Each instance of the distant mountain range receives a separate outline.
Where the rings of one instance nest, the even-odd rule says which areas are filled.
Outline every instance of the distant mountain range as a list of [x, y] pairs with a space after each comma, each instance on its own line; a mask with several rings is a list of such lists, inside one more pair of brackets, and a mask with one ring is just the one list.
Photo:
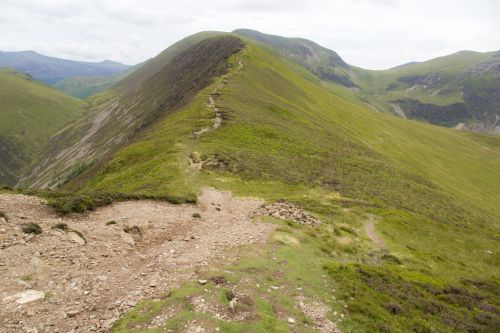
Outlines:
[[88, 62], [63, 59], [46, 56], [33, 51], [8, 52], [0, 51], [0, 67], [8, 68], [31, 75], [35, 79], [50, 85], [56, 84], [62, 80], [73, 77], [100, 77], [122, 73], [129, 69], [131, 66], [107, 60], [100, 62]]

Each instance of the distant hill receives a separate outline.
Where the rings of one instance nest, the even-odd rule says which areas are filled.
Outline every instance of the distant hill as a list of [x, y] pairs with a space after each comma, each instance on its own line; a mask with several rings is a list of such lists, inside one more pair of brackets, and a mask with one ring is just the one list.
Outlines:
[[66, 125], [70, 121], [74, 120], [83, 114], [87, 107], [87, 103], [68, 96], [33, 79], [29, 75], [7, 70], [0, 70], [0, 119], [0, 184], [14, 185], [23, 168], [30, 164], [33, 159], [38, 153], [40, 148], [48, 141], [49, 137]]
[[100, 62], [88, 62], [63, 59], [46, 56], [33, 51], [8, 52], [0, 51], [0, 67], [6, 67], [21, 72], [29, 74], [36, 79], [51, 85], [69, 77], [75, 77], [106, 76], [124, 72], [131, 66], [107, 60]]
[[141, 63], [127, 69], [126, 71], [104, 76], [79, 76], [66, 78], [54, 84], [53, 87], [63, 92], [68, 95], [79, 98], [86, 98], [96, 94], [109, 88], [126, 77], [142, 65]]

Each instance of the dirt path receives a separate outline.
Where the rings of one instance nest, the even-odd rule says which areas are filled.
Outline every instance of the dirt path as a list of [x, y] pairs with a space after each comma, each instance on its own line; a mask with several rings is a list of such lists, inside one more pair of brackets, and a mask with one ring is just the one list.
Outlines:
[[[58, 332], [65, 333], [73, 329], [77, 332], [104, 332], [123, 313], [142, 299], [158, 297], [188, 280], [198, 279], [205, 266], [214, 258], [230, 258], [230, 249], [239, 245], [264, 242], [274, 226], [251, 222], [251, 214], [262, 202], [258, 200], [234, 198], [228, 193], [206, 188], [199, 194], [199, 205], [174, 205], [167, 203], [148, 201], [121, 202], [101, 208], [87, 215], [77, 215], [61, 218], [54, 214], [39, 198], [21, 195], [0, 195], [0, 210], [5, 211], [10, 220], [0, 226], [0, 332]], [[44, 231], [40, 236], [25, 235], [21, 230], [22, 225], [31, 222], [39, 224]], [[52, 228], [59, 223], [65, 223], [70, 230], [77, 230], [84, 238], [73, 232], [59, 230]], [[117, 223], [106, 225], [110, 220]]]
[[238, 62], [238, 66], [234, 72], [225, 75], [220, 78], [220, 82], [209, 96], [208, 99], [208, 107], [213, 111], [214, 115], [213, 122], [212, 126], [206, 127], [199, 130], [194, 133], [197, 138], [203, 134], [216, 129], [220, 127], [223, 122], [222, 115], [219, 108], [216, 105], [216, 97], [220, 96], [220, 92], [226, 85], [229, 78], [234, 75], [238, 72], [242, 70], [244, 66], [243, 62], [240, 59]]
[[375, 228], [375, 223], [376, 225], [377, 220], [374, 216], [370, 214], [367, 222], [365, 226], [365, 233], [376, 246], [381, 249], [385, 248], [385, 244], [383, 240], [377, 235]]

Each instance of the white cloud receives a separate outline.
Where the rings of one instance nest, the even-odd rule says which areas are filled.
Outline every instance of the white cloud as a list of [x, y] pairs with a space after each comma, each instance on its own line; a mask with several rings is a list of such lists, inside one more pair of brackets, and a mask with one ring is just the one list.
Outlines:
[[500, 11], [500, 0], [450, 0], [434, 1], [428, 0], [414, 1], [406, 0], [236, 0], [232, 1], [218, 0], [204, 1], [114, 0], [3, 0], [0, 4], [0, 30], [2, 34], [0, 45], [1, 50], [18, 50], [33, 49], [41, 53], [59, 57], [86, 60], [97, 60], [110, 59], [132, 64], [153, 56], [182, 37], [203, 30], [230, 31], [237, 28], [249, 28], [280, 35], [308, 38], [336, 51], [348, 62], [354, 65], [370, 68], [386, 68], [414, 60], [422, 60], [464, 49], [483, 51], [500, 49], [500, 20], [496, 17]]

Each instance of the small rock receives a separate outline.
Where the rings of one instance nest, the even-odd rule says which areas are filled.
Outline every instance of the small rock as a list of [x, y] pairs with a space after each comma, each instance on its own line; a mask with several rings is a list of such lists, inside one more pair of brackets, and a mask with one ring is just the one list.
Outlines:
[[28, 291], [21, 292], [9, 297], [2, 299], [5, 301], [15, 300], [16, 303], [21, 304], [29, 303], [30, 302], [45, 298], [45, 294], [43, 291], [31, 290], [26, 290]]
[[66, 311], [66, 316], [70, 318], [75, 316], [79, 313], [81, 312], [78, 310], [72, 310], [67, 312]]
[[230, 308], [232, 313], [234, 314], [235, 312], [235, 306], [238, 300], [235, 296], [229, 303], [229, 308]]
[[112, 318], [107, 320], [102, 323], [101, 327], [105, 329], [106, 330], [108, 330], [113, 326], [114, 322], [118, 320], [118, 317], [114, 317]]
[[493, 252], [491, 250], [488, 250], [487, 249], [486, 254], [491, 255], [493, 255]]
[[0, 217], [0, 224], [7, 223], [6, 219], [4, 217]]
[[204, 279], [199, 279], [201, 280], [198, 280], [199, 284], [204, 285], [209, 281]]
[[81, 236], [76, 233], [72, 231], [71, 230], [68, 234], [68, 237], [74, 242], [80, 245], [83, 245], [87, 242]]
[[43, 278], [43, 279], [49, 276], [51, 270], [49, 265], [44, 262], [41, 258], [37, 256], [33, 256], [30, 261], [31, 270], [31, 274], [38, 276], [39, 278]]
[[293, 324], [297, 323], [295, 322], [297, 321], [293, 318], [289, 317], [287, 319], [288, 323]]
[[126, 243], [130, 245], [135, 245], [135, 241], [133, 237], [133, 236], [128, 233], [124, 232], [123, 231], [120, 235], [122, 240]]

